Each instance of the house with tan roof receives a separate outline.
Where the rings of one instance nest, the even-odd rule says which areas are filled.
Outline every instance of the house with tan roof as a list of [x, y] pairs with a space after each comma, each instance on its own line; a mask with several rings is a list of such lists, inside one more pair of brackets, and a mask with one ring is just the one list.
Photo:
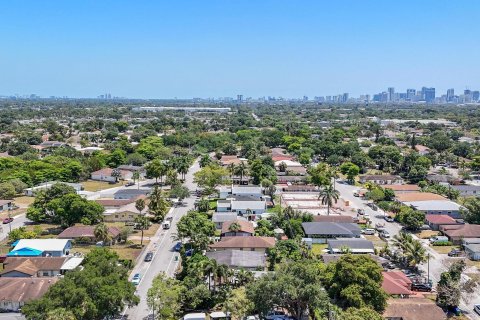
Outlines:
[[460, 225], [447, 225], [441, 226], [440, 230], [444, 235], [448, 237], [450, 241], [454, 244], [461, 244], [464, 239], [475, 238], [480, 238], [480, 225], [472, 224], [464, 224]]
[[[78, 226], [73, 226], [68, 228], [61, 232], [58, 236], [59, 239], [73, 239], [78, 241], [87, 242], [96, 242], [95, 231], [95, 226], [86, 226], [80, 225]], [[120, 234], [120, 230], [115, 227], [108, 227], [108, 231], [112, 239], [112, 243], [115, 243], [118, 239]]]
[[428, 192], [412, 192], [408, 193], [405, 193], [396, 195], [396, 200], [403, 203], [404, 202], [424, 201], [437, 200], [443, 200], [448, 201], [448, 199], [440, 195], [434, 193]]
[[446, 320], [447, 318], [442, 309], [435, 304], [435, 302], [429, 299], [423, 298], [395, 299], [394, 298], [387, 300], [387, 306], [382, 316], [387, 320]]
[[68, 259], [68, 257], [7, 257], [3, 263], [3, 270], [0, 274], [1, 277], [53, 277], [61, 274], [62, 270], [62, 267]]
[[[112, 173], [114, 169], [110, 168], [105, 168], [98, 170], [91, 173], [91, 180], [109, 182], [115, 182], [118, 180], [114, 177], [112, 177]], [[132, 178], [133, 174], [133, 172], [125, 170], [119, 170], [121, 175], [118, 179], [121, 180], [128, 180]]]
[[423, 145], [415, 145], [415, 149], [419, 154], [425, 156], [423, 155], [428, 155], [430, 152], [430, 148], [427, 147]]
[[259, 251], [265, 253], [267, 248], [271, 248], [275, 246], [276, 239], [273, 237], [259, 237], [255, 236], [239, 237], [233, 236], [235, 237], [223, 237], [220, 241], [210, 245], [209, 248], [212, 250], [225, 250], [229, 249], [249, 251]]
[[0, 310], [16, 312], [27, 302], [41, 298], [48, 290], [53, 285], [60, 279], [57, 277], [27, 278], [11, 277], [0, 277]]
[[[255, 231], [252, 223], [248, 221], [242, 220], [240, 220], [236, 219], [238, 220], [224, 222], [222, 226], [221, 233], [221, 237], [242, 236], [253, 236]], [[238, 225], [238, 230], [233, 232], [231, 227], [234, 223]]]
[[427, 224], [433, 229], [431, 230], [440, 230], [440, 227], [446, 225], [457, 225], [462, 224], [455, 219], [447, 215], [441, 215], [429, 214], [428, 216], [427, 214], [425, 219]]

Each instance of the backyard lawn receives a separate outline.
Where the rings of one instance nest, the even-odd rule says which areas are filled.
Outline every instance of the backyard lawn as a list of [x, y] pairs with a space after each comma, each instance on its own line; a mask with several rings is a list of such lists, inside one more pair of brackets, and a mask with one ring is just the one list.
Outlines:
[[16, 205], [20, 207], [27, 207], [32, 204], [35, 198], [36, 197], [21, 196], [19, 197], [15, 197], [13, 200]]
[[98, 181], [88, 180], [89, 181], [82, 182], [82, 184], [84, 188], [85, 191], [93, 191], [91, 192], [103, 190], [115, 187], [121, 186], [122, 184], [123, 183], [119, 182], [115, 184], [110, 184], [107, 182]]

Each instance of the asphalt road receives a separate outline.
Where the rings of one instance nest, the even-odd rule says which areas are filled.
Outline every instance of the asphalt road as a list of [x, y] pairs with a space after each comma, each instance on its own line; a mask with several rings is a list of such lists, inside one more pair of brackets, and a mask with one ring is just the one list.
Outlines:
[[[384, 220], [383, 215], [376, 211], [374, 211], [366, 205], [367, 201], [360, 199], [362, 198], [352, 196], [354, 191], [360, 189], [359, 187], [340, 183], [336, 183], [336, 189], [341, 193], [341, 197], [346, 200], [349, 200], [351, 207], [356, 209], [363, 208], [370, 216], [374, 226], [377, 223], [385, 223], [385, 228], [390, 234], [389, 242], [391, 243], [392, 237], [400, 232], [401, 226], [395, 222], [389, 223]], [[447, 270], [451, 262], [458, 258], [452, 258], [445, 254], [440, 254], [429, 246], [429, 241], [427, 240], [420, 239], [413, 235], [416, 239], [420, 240], [427, 251], [430, 255], [429, 263], [422, 263], [419, 267], [425, 277], [428, 275], [433, 282], [434, 288], [439, 281], [441, 273]], [[463, 293], [461, 302], [459, 307], [469, 319], [480, 320], [480, 316], [473, 312], [473, 308], [474, 304], [480, 304], [480, 290], [477, 289], [474, 293], [471, 294]], [[464, 281], [469, 278], [464, 274], [461, 279]]]
[[13, 230], [23, 226], [28, 222], [30, 222], [31, 221], [26, 218], [25, 214], [21, 214], [14, 217], [14, 221], [9, 224], [0, 224], [0, 241], [4, 240], [8, 235], [10, 231], [10, 226], [12, 230]]
[[[126, 309], [125, 314], [129, 320], [138, 320], [149, 319], [151, 312], [147, 305], [146, 299], [148, 290], [151, 286], [153, 280], [160, 272], [164, 272], [169, 276], [173, 276], [176, 269], [179, 263], [179, 254], [172, 249], [177, 241], [172, 240], [176, 230], [176, 225], [180, 218], [190, 210], [194, 208], [195, 196], [191, 196], [183, 201], [188, 205], [174, 208], [169, 214], [173, 217], [171, 228], [167, 230], [160, 228], [152, 239], [143, 254], [142, 258], [131, 273], [131, 277], [137, 273], [141, 273], [141, 281], [137, 288], [137, 294], [140, 298], [140, 303], [136, 306]], [[184, 185], [191, 190], [196, 190], [197, 186], [193, 181], [193, 174], [199, 170], [199, 165], [197, 160], [187, 173]], [[150, 251], [154, 252], [154, 259], [150, 262], [143, 262], [144, 255]], [[178, 256], [178, 260], [174, 259]]]

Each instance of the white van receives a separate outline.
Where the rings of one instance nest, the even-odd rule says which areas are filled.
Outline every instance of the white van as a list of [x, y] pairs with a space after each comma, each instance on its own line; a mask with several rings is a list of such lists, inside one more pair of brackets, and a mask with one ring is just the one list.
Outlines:
[[190, 313], [185, 315], [184, 314], [183, 320], [206, 320], [206, 318], [207, 318], [205, 313]]
[[431, 238], [430, 237], [430, 242], [432, 243], [443, 242], [447, 242], [449, 241], [448, 237], [444, 236], [436, 236]]
[[170, 221], [166, 220], [167, 221], [164, 221], [162, 225], [163, 229], [170, 229], [171, 224]]

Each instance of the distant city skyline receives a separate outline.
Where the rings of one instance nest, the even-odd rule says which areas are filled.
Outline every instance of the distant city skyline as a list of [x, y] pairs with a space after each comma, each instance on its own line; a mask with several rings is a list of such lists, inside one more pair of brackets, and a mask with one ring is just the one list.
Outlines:
[[323, 1], [306, 0], [299, 2], [280, 0], [253, 1], [191, 0], [156, 2], [93, 1], [71, 2], [55, 0], [44, 2], [27, 0], [19, 2], [0, 2], [0, 36], [5, 47], [0, 53], [0, 95], [33, 93], [42, 96], [96, 97], [106, 93], [127, 98], [147, 98], [236, 97], [239, 93], [245, 98], [267, 96], [298, 97], [349, 93], [350, 97], [371, 94], [393, 87], [402, 92], [409, 88], [433, 87], [442, 93], [453, 87], [458, 93], [466, 88], [480, 88], [479, 73], [480, 44], [475, 40], [480, 31], [480, 26], [477, 22], [480, 2], [475, 0], [445, 1], [430, 0], [397, 2], [374, 0], [365, 2], [353, 0]]

